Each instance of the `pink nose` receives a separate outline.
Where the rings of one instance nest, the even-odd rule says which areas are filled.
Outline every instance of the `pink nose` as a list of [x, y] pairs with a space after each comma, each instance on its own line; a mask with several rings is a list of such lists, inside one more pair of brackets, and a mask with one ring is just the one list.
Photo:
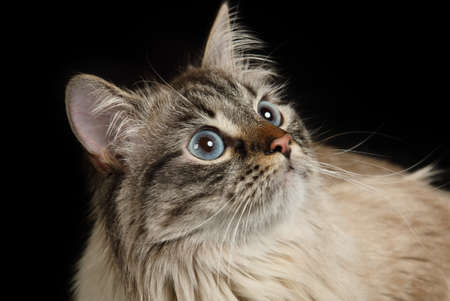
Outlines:
[[290, 154], [291, 150], [289, 145], [291, 144], [292, 140], [291, 136], [287, 134], [273, 140], [270, 145], [270, 151], [272, 152], [276, 152], [278, 151], [288, 158], [290, 157]]

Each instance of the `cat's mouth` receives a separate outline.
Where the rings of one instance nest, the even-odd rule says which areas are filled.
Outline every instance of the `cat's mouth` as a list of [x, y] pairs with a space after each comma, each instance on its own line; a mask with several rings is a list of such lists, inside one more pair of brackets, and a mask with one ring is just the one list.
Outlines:
[[289, 180], [288, 179], [296, 176], [300, 173], [298, 168], [295, 168], [293, 164], [289, 163], [282, 173], [285, 180]]

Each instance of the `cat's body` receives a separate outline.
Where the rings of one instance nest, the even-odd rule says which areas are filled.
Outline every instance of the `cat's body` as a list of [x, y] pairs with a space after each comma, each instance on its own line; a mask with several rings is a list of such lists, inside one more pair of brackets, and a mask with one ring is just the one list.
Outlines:
[[[347, 162], [345, 169], [358, 171], [372, 168], [372, 173], [358, 179], [361, 183], [355, 184], [333, 178], [325, 178], [321, 186], [327, 193], [320, 199], [320, 193], [310, 209], [308, 220], [298, 219], [280, 226], [270, 233], [259, 236], [243, 248], [217, 244], [198, 245], [183, 241], [170, 243], [160, 247], [147, 259], [149, 265], [163, 265], [167, 276], [163, 277], [158, 267], [141, 286], [152, 288], [146, 293], [153, 297], [148, 300], [177, 300], [171, 290], [175, 284], [170, 279], [178, 280], [177, 296], [181, 300], [447, 300], [449, 295], [450, 255], [450, 235], [448, 194], [434, 189], [427, 184], [428, 170], [407, 175], [392, 167], [391, 171], [400, 173], [386, 177], [385, 169], [373, 167], [373, 160], [356, 155], [346, 154], [336, 155], [336, 150], [320, 147], [318, 154], [328, 158], [338, 158]], [[122, 283], [122, 279], [114, 279], [120, 272], [113, 263], [110, 241], [99, 221], [92, 236], [77, 279], [79, 287], [79, 300], [127, 300], [123, 292], [127, 288], [117, 283]]]
[[313, 143], [299, 118], [279, 94], [280, 87], [273, 85], [272, 72], [264, 62], [258, 65], [243, 53], [253, 41], [230, 27], [228, 8], [223, 5], [213, 28], [200, 66], [190, 68], [169, 84], [159, 85], [136, 92], [124, 91], [96, 77], [83, 75], [73, 78], [67, 89], [67, 107], [74, 132], [90, 154], [99, 173], [96, 189], [92, 200], [94, 227], [76, 277], [76, 300], [421, 300], [450, 300], [450, 195], [429, 185], [430, 168], [410, 174], [391, 164]]

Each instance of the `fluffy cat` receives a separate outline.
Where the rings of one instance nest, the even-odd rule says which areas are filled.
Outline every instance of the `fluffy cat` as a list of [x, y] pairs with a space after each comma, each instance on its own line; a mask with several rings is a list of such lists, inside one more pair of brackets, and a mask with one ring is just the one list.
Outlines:
[[170, 83], [153, 84], [137, 91], [123, 90], [95, 76], [79, 75], [70, 80], [66, 90], [66, 102], [69, 121], [75, 134], [88, 153], [97, 171], [92, 200], [93, 229], [75, 278], [75, 300], [91, 301], [151, 300], [450, 300], [450, 195], [429, 185], [432, 169], [426, 168], [410, 174], [390, 163], [336, 150], [312, 141], [300, 118], [282, 95], [283, 87], [276, 84], [276, 75], [267, 59], [248, 53], [259, 45], [258, 41], [238, 28], [230, 16], [227, 4], [223, 4], [212, 28], [200, 64], [189, 67]]

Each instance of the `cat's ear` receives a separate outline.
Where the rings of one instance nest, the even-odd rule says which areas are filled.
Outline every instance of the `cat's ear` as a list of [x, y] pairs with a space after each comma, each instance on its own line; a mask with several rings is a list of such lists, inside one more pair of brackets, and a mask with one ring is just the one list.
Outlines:
[[233, 69], [234, 65], [233, 33], [228, 4], [224, 3], [220, 8], [209, 35], [202, 59], [202, 67], [218, 67], [226, 70]]
[[73, 77], [69, 82], [66, 89], [66, 109], [70, 125], [75, 135], [90, 155], [95, 167], [99, 170], [103, 172], [119, 168], [120, 164], [112, 147], [111, 143], [117, 134], [118, 119], [123, 116], [127, 108], [126, 101], [127, 93], [114, 85], [100, 78], [90, 75], [83, 74]]

